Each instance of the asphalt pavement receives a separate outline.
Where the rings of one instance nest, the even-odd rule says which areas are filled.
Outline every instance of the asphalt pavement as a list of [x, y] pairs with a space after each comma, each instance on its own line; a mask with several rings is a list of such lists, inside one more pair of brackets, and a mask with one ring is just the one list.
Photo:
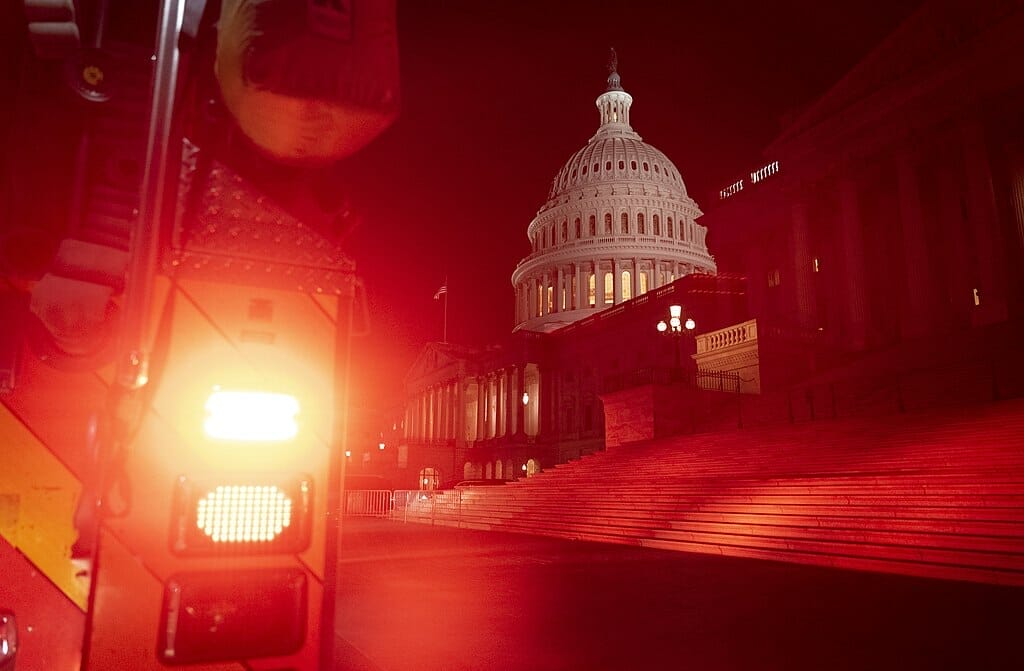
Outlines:
[[861, 572], [501, 533], [484, 532], [378, 520], [345, 519], [338, 602], [339, 669], [351, 671], [447, 671], [480, 670], [548, 671], [662, 669], [723, 670], [1009, 670], [1024, 669], [1024, 589]]

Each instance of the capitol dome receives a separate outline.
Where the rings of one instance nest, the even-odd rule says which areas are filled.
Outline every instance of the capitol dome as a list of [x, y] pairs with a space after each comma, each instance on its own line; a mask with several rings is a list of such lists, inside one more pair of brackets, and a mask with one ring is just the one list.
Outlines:
[[678, 168], [660, 151], [647, 143], [630, 127], [631, 96], [622, 89], [613, 54], [607, 88], [596, 100], [601, 124], [593, 137], [565, 163], [553, 179], [547, 200], [527, 229], [533, 251], [516, 268], [511, 279], [516, 293], [516, 330], [551, 331], [693, 273], [715, 273], [716, 265], [705, 244], [706, 228], [695, 222], [702, 212], [688, 194]]

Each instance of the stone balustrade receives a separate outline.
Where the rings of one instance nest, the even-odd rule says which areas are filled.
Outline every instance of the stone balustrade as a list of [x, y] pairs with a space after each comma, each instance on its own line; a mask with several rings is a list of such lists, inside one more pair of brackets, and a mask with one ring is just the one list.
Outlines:
[[748, 343], [757, 339], [757, 327], [755, 319], [722, 329], [706, 333], [696, 336], [697, 354], [704, 354], [727, 348], [739, 344]]

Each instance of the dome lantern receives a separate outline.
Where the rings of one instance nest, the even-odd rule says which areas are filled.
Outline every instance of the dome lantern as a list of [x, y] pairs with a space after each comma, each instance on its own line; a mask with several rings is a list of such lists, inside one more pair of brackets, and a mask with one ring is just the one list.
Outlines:
[[596, 104], [600, 112], [601, 122], [599, 133], [603, 130], [633, 133], [629, 125], [629, 111], [633, 98], [622, 88], [620, 76], [617, 71], [618, 65], [618, 57], [613, 47], [609, 58], [608, 67], [609, 74], [606, 91], [597, 97]]

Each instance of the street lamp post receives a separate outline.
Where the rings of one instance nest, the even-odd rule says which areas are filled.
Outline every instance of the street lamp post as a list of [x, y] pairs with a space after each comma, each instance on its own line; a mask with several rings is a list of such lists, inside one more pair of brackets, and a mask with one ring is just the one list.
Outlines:
[[695, 321], [689, 317], [682, 319], [682, 306], [678, 305], [671, 305], [669, 309], [670, 320], [666, 321], [661, 319], [657, 324], [657, 328], [658, 332], [671, 338], [674, 352], [675, 370], [681, 371], [680, 339], [685, 335], [691, 335], [696, 325]]

